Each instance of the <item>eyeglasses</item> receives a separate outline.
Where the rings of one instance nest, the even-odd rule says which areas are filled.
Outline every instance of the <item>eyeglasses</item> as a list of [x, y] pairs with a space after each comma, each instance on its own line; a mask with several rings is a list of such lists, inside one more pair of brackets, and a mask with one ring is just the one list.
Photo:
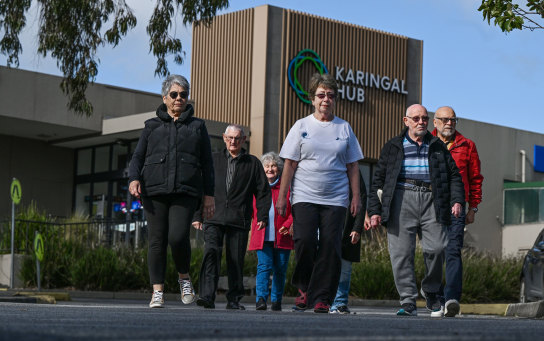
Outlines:
[[327, 97], [332, 100], [334, 100], [335, 99], [337, 95], [334, 93], [319, 93], [319, 94], [314, 95], [320, 99], [325, 99], [323, 98]]
[[446, 124], [451, 121], [451, 123], [457, 124], [456, 123], [458, 122], [458, 118], [454, 117], [455, 118], [448, 118], [436, 117], [434, 118], [439, 120], [444, 124]]
[[174, 92], [170, 92], [169, 95], [174, 100], [178, 98], [178, 94], [182, 99], [187, 99], [188, 97], [188, 92], [186, 91], [177, 92], [173, 91]]
[[425, 123], [429, 121], [429, 117], [427, 116], [414, 116], [416, 117], [404, 116], [411, 119], [414, 123], [418, 123], [420, 120]]
[[226, 136], [225, 134], [224, 138], [229, 141], [233, 141], [238, 142], [243, 138], [241, 137], [236, 137]]

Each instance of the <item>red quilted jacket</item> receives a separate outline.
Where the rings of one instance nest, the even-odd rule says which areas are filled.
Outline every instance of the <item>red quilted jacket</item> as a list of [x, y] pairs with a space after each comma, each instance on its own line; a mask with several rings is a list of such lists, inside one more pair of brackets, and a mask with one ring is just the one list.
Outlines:
[[[278, 232], [282, 226], [291, 227], [293, 222], [291, 211], [291, 205], [289, 200], [290, 194], [288, 191], [287, 196], [286, 216], [281, 216], [276, 213], [274, 216], [275, 236], [274, 247], [284, 249], [293, 249], [294, 245], [291, 235], [283, 235]], [[257, 210], [255, 208], [256, 203], [254, 198], [253, 202], [254, 208], [251, 229], [250, 241], [248, 249], [251, 250], [260, 250], [263, 246], [265, 235], [265, 228], [258, 230], [257, 225], [258, 221], [256, 215]], [[278, 197], [281, 181], [280, 179], [274, 186], [270, 187], [272, 196], [272, 201], [275, 208]]]
[[[465, 192], [465, 200], [469, 203], [469, 207], [477, 207], [482, 200], [482, 189], [483, 177], [481, 173], [481, 168], [480, 161], [476, 147], [473, 141], [464, 137], [459, 131], [455, 131], [454, 143], [450, 146], [449, 150], [459, 169], [463, 181]], [[431, 132], [435, 136], [437, 135], [436, 128]]]

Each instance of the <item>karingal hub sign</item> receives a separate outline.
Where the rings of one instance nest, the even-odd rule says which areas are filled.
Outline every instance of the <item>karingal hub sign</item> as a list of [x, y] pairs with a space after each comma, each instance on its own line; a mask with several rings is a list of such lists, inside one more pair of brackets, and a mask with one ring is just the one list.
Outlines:
[[[354, 70], [345, 66], [335, 66], [335, 78], [338, 84], [338, 95], [340, 100], [345, 100], [362, 103], [365, 101], [365, 88], [374, 88], [379, 90], [407, 95], [406, 84], [405, 80], [391, 77], [387, 75], [381, 75], [361, 70]], [[329, 73], [327, 68], [317, 53], [310, 49], [303, 49], [290, 62], [288, 68], [288, 75], [289, 83], [299, 99], [308, 104], [312, 102], [308, 98], [308, 93], [301, 84], [297, 76], [298, 69], [305, 63], [312, 63], [320, 74]]]

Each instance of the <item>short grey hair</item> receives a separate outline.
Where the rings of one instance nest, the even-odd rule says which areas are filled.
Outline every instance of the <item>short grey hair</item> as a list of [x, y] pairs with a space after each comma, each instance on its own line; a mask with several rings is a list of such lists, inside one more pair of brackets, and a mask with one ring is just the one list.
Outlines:
[[244, 130], [242, 126], [237, 124], [231, 124], [227, 126], [225, 130], [225, 134], [227, 134], [228, 130], [233, 130], [240, 131], [242, 137], [244, 137], [246, 136]]
[[269, 152], [263, 155], [262, 155], [260, 160], [263, 165], [270, 163], [275, 163], [281, 173], [282, 169], [283, 170], [284, 161], [280, 158], [278, 154], [274, 152]]
[[161, 93], [163, 97], [167, 96], [173, 84], [177, 84], [183, 88], [189, 95], [190, 89], [190, 85], [186, 78], [180, 75], [177, 75], [173, 74], [175, 75], [170, 75], [163, 81], [162, 85], [162, 89]]

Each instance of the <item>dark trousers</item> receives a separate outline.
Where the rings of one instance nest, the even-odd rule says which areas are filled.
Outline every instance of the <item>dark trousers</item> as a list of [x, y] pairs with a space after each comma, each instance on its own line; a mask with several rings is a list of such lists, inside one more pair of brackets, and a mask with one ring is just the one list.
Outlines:
[[220, 271], [223, 244], [225, 241], [226, 247], [226, 260], [229, 290], [227, 291], [226, 296], [228, 301], [237, 302], [244, 296], [243, 275], [244, 258], [246, 251], [249, 231], [244, 229], [222, 225], [205, 224], [203, 228], [204, 232], [205, 247], [199, 282], [199, 296], [208, 300], [214, 301], [215, 300]]
[[315, 303], [322, 302], [329, 305], [333, 302], [339, 282], [341, 267], [341, 242], [346, 211], [344, 207], [308, 203], [302, 202], [292, 206], [295, 255], [296, 264], [292, 280], [293, 285], [307, 294], [309, 307], [313, 307]]
[[148, 261], [148, 266], [151, 284], [164, 284], [166, 268], [167, 248], [169, 243], [172, 252], [172, 256], [178, 273], [188, 273], [190, 269], [191, 252], [190, 241], [190, 235], [191, 223], [193, 215], [198, 203], [198, 199], [187, 195], [177, 194], [171, 194], [162, 196], [146, 197], [142, 198], [148, 226], [148, 238], [149, 242]]
[[459, 301], [461, 300], [463, 271], [461, 252], [463, 246], [465, 222], [466, 216], [464, 206], [461, 215], [456, 219], [452, 214], [452, 224], [447, 229], [448, 243], [445, 250], [446, 270], [446, 284], [444, 290], [445, 301], [452, 299]]

